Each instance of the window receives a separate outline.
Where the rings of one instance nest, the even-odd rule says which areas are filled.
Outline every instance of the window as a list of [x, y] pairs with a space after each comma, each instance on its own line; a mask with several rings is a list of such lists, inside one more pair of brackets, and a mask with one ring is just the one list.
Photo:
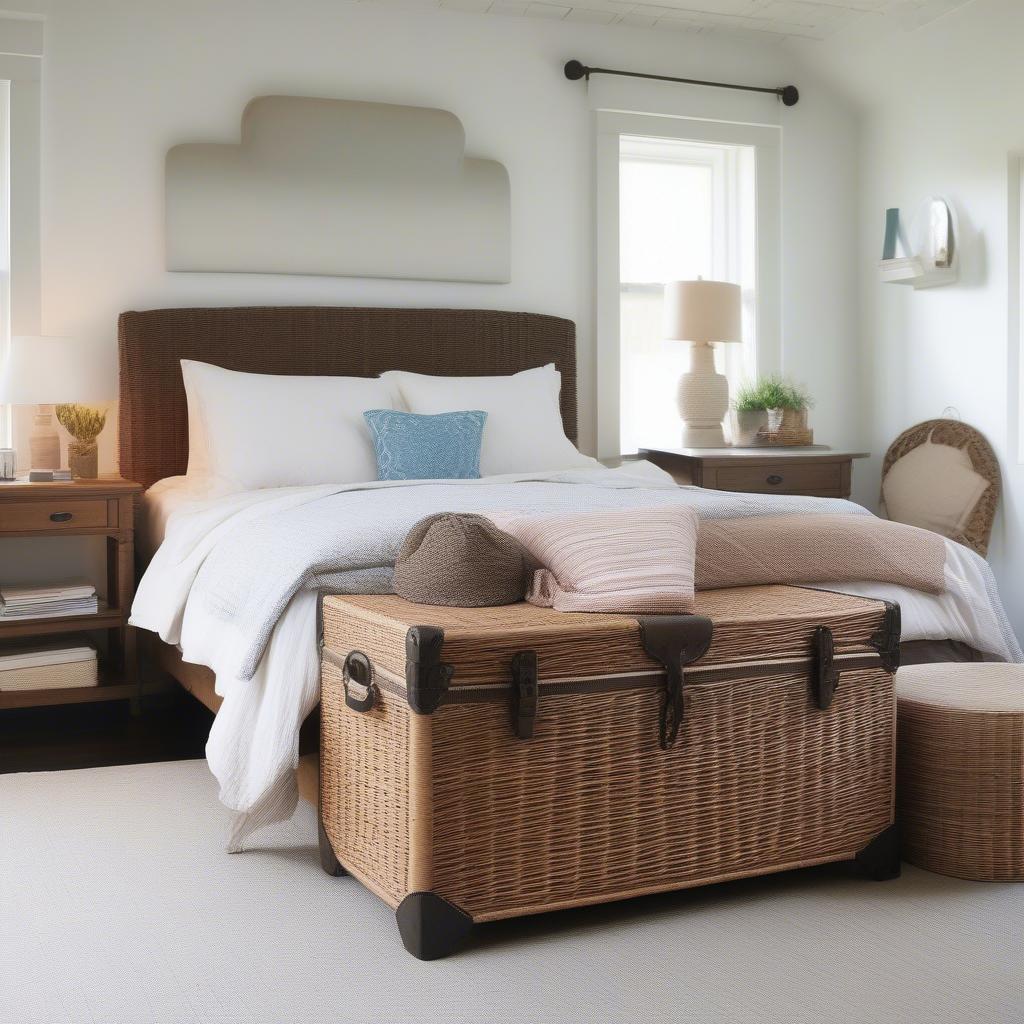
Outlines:
[[620, 442], [622, 453], [633, 453], [641, 446], [671, 447], [679, 442], [679, 418], [674, 400], [679, 376], [688, 368], [688, 345], [662, 340], [662, 292], [666, 281], [702, 278], [740, 283], [744, 299], [744, 344], [717, 346], [717, 368], [729, 378], [731, 388], [756, 373], [756, 302], [754, 151], [752, 146], [729, 146], [622, 135], [620, 139], [619, 193], [620, 283]]
[[[40, 334], [40, 158], [41, 92], [40, 88], [43, 24], [41, 19], [0, 16], [0, 363], [5, 358], [10, 334]], [[0, 446], [10, 446], [14, 438], [12, 410], [0, 406]]]
[[[10, 100], [11, 94], [10, 81], [0, 79], [0, 376], [9, 351], [10, 325], [10, 166], [9, 152], [10, 132]], [[0, 404], [0, 446], [6, 447], [12, 445], [12, 411], [10, 407]]]
[[716, 363], [734, 390], [743, 380], [778, 369], [779, 216], [778, 129], [681, 118], [600, 111], [598, 139], [598, 446], [601, 457], [635, 453], [639, 447], [675, 447], [681, 443], [681, 426], [676, 401], [677, 380], [689, 368], [690, 346], [663, 339], [662, 308], [665, 282], [701, 278], [739, 283], [743, 298], [743, 344], [716, 345]]

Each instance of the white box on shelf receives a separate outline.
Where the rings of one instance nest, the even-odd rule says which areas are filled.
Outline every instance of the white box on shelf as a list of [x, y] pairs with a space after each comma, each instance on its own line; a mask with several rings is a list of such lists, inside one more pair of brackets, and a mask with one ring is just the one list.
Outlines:
[[99, 682], [97, 652], [90, 646], [79, 645], [74, 647], [47, 646], [42, 648], [17, 648], [4, 651], [0, 648], [0, 691], [24, 691], [97, 686]]

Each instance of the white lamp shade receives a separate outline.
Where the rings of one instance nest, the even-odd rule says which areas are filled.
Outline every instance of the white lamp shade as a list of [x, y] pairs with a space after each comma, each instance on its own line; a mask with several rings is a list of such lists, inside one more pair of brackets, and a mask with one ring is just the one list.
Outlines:
[[664, 333], [665, 339], [706, 343], [742, 341], [741, 290], [739, 285], [720, 281], [694, 280], [690, 281], [674, 281], [666, 284], [664, 294]]
[[70, 338], [41, 336], [16, 336], [11, 339], [9, 355], [0, 368], [0, 403], [15, 405], [47, 405], [63, 403], [103, 404], [112, 400], [116, 393], [116, 374], [112, 356], [114, 345], [102, 346]]

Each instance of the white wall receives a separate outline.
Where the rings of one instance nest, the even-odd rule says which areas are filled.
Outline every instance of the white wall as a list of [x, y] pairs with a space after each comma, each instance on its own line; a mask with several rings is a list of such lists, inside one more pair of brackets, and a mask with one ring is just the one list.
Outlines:
[[[855, 255], [848, 243], [856, 223], [856, 121], [849, 109], [775, 41], [484, 16], [437, 10], [412, 12], [326, 0], [89, 0], [36, 0], [28, 6], [46, 16], [43, 115], [43, 332], [114, 339], [117, 314], [124, 309], [183, 304], [304, 303], [479, 306], [529, 310], [566, 316], [578, 323], [582, 446], [591, 448], [594, 440], [593, 243], [593, 118], [583, 83], [566, 82], [560, 68], [570, 56], [599, 65], [773, 85], [796, 81], [804, 96], [797, 107], [784, 111], [783, 339], [785, 368], [810, 384], [819, 401], [814, 423], [820, 440], [843, 446], [857, 441]], [[454, 111], [465, 125], [470, 152], [504, 162], [512, 182], [512, 284], [504, 286], [261, 276], [169, 274], [163, 270], [162, 207], [163, 161], [166, 149], [177, 142], [234, 140], [247, 100], [268, 92], [431, 105]], [[674, 108], [698, 112], [733, 95], [667, 85]], [[115, 429], [107, 428], [105, 461], [111, 465]], [[755, 99], [775, 116], [771, 97]]]
[[[1024, 479], [1012, 435], [1017, 416], [1016, 388], [1008, 386], [1008, 372], [1016, 366], [1019, 337], [1009, 344], [1008, 153], [1024, 151], [1024, 5], [1017, 0], [979, 0], [912, 34], [851, 52], [825, 50], [818, 53], [844, 87], [864, 104], [860, 264], [864, 313], [863, 370], [867, 438], [875, 454], [871, 471], [857, 477], [859, 497], [867, 504], [877, 499], [878, 463], [889, 442], [906, 426], [941, 414], [948, 405], [989, 437], [1001, 461], [1005, 490], [990, 555], [1009, 614], [1019, 634], [1024, 634], [1024, 532], [1021, 525]], [[946, 195], [956, 206], [960, 222], [961, 281], [953, 286], [921, 291], [879, 283], [875, 267], [881, 253], [885, 208], [894, 206], [910, 213], [931, 194]]]

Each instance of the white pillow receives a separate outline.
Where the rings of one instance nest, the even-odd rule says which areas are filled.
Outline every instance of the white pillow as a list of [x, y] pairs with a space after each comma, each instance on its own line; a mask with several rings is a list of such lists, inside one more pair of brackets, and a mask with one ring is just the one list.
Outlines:
[[481, 476], [511, 473], [523, 473], [596, 466], [597, 462], [579, 452], [565, 434], [559, 407], [561, 377], [553, 363], [507, 376], [440, 377], [401, 371], [387, 371], [380, 379], [394, 384], [409, 411], [421, 414], [433, 414], [473, 409], [485, 411], [488, 415], [483, 434], [480, 467]]
[[930, 439], [913, 449], [895, 461], [882, 481], [883, 502], [889, 519], [949, 536], [963, 531], [989, 482], [975, 471], [968, 452], [948, 445], [933, 443]]
[[371, 438], [361, 413], [374, 408], [396, 409], [397, 398], [394, 386], [378, 378], [276, 375], [239, 372], [192, 360], [181, 360], [188, 410], [190, 440], [188, 476], [209, 475], [244, 489], [327, 483], [355, 483], [378, 479], [376, 460]]
[[187, 405], [188, 451], [188, 459], [186, 477], [200, 479], [210, 475], [208, 447], [205, 428], [200, 413], [200, 400], [196, 380], [199, 374], [191, 371], [190, 367], [211, 365], [189, 360], [180, 360]]

